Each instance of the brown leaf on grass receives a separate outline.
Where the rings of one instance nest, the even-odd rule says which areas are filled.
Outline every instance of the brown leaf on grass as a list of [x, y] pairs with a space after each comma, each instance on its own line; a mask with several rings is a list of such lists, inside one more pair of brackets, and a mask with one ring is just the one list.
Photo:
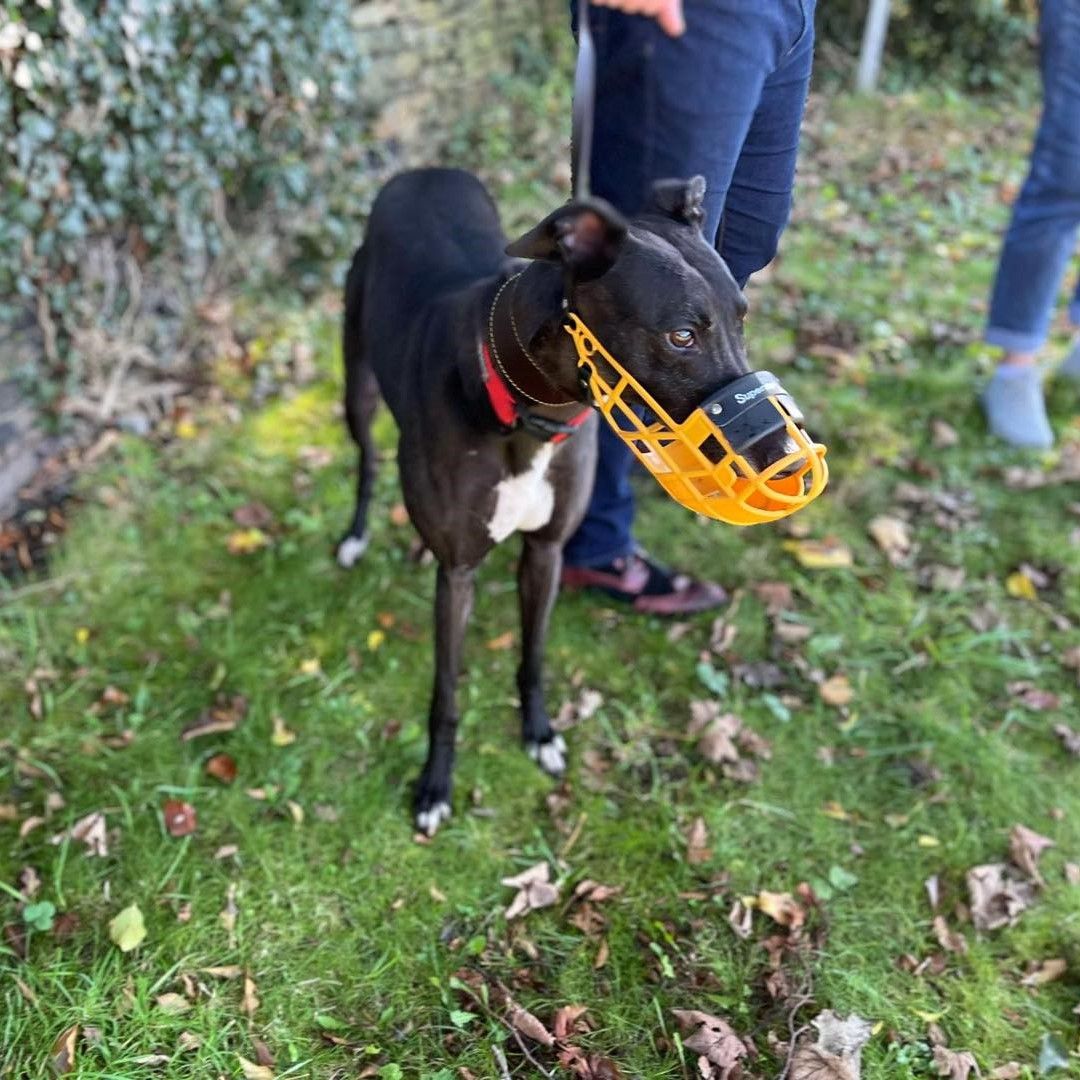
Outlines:
[[846, 675], [839, 673], [822, 682], [818, 688], [821, 699], [828, 705], [839, 708], [850, 704], [854, 697], [854, 691]]
[[16, 881], [19, 892], [26, 901], [32, 900], [40, 888], [41, 884], [41, 879], [35, 868], [31, 866], [24, 866], [20, 872]]
[[556, 1040], [565, 1041], [570, 1037], [589, 1032], [588, 1026], [580, 1021], [587, 1011], [588, 1005], [574, 1004], [561, 1007], [557, 1010], [553, 1019], [552, 1028]]
[[740, 1063], [749, 1051], [746, 1044], [725, 1020], [698, 1010], [684, 1010], [676, 1009], [672, 1011], [681, 1030], [683, 1045], [689, 1050], [706, 1058], [708, 1062], [720, 1070], [718, 1080], [726, 1080], [730, 1077], [737, 1077], [742, 1069]]
[[778, 581], [757, 582], [752, 588], [753, 593], [766, 608], [766, 613], [771, 617], [794, 608], [794, 598], [792, 586], [786, 582]]
[[1064, 866], [1064, 875], [1068, 884], [1074, 886], [1080, 885], [1080, 864], [1073, 862], [1067, 862]]
[[512, 649], [515, 643], [515, 635], [513, 631], [509, 630], [487, 641], [485, 647], [491, 651], [504, 651]]
[[691, 703], [692, 722], [688, 730], [691, 735], [700, 733], [697, 743], [697, 750], [706, 760], [714, 764], [738, 762], [740, 754], [733, 740], [738, 733], [742, 725], [741, 719], [733, 713], [720, 714], [718, 703], [710, 701], [696, 701]]
[[220, 694], [214, 705], [203, 711], [198, 718], [182, 730], [180, 738], [185, 742], [202, 736], [231, 732], [242, 722], [248, 711], [248, 702], [245, 696], [237, 694], [230, 698]]
[[232, 513], [232, 519], [240, 527], [246, 529], [265, 529], [274, 524], [274, 516], [272, 512], [263, 502], [253, 501], [236, 508]]
[[712, 857], [712, 851], [708, 847], [708, 830], [703, 817], [697, 816], [686, 830], [687, 852], [687, 860], [690, 865], [697, 865], [706, 862]]
[[992, 1070], [989, 1076], [991, 1080], [1018, 1080], [1022, 1073], [1022, 1068], [1018, 1062], [1010, 1062]]
[[777, 893], [766, 891], [760, 891], [756, 899], [756, 907], [780, 925], [792, 930], [797, 930], [805, 923], [805, 911], [790, 893]]
[[509, 1021], [516, 1031], [545, 1046], [552, 1046], [555, 1042], [555, 1038], [542, 1022], [531, 1013], [515, 1004], [510, 1011]]
[[1028, 710], [1037, 712], [1057, 709], [1060, 704], [1060, 697], [1055, 693], [1042, 689], [1027, 681], [1015, 681], [1007, 684], [1006, 689], [1017, 703]]
[[249, 1017], [253, 1017], [260, 1004], [260, 1000], [257, 993], [257, 987], [255, 981], [248, 975], [244, 974], [243, 993], [240, 1011]]
[[1044, 884], [1037, 865], [1042, 852], [1047, 848], [1055, 846], [1054, 841], [1037, 833], [1023, 825], [1017, 823], [1010, 832], [1009, 856], [1012, 862], [1039, 886]]
[[202, 1038], [195, 1034], [189, 1031], [182, 1031], [178, 1037], [176, 1050], [179, 1052], [186, 1052], [200, 1049], [203, 1045]]
[[1058, 736], [1067, 752], [1072, 755], [1080, 757], [1080, 731], [1075, 730], [1063, 723], [1059, 723], [1054, 726], [1054, 733]]
[[953, 447], [959, 444], [960, 438], [956, 430], [948, 423], [938, 418], [934, 418], [931, 422], [931, 443], [937, 449], [945, 449]]
[[170, 835], [176, 838], [180, 838], [195, 833], [197, 826], [197, 817], [195, 809], [192, 805], [182, 800], [170, 799], [163, 804], [162, 811], [165, 826]]
[[566, 701], [561, 705], [557, 715], [552, 721], [552, 727], [557, 731], [565, 731], [577, 724], [589, 720], [604, 703], [604, 697], [600, 692], [586, 687], [581, 689], [575, 701]]
[[598, 937], [607, 927], [607, 920], [599, 910], [591, 904], [583, 903], [567, 920], [589, 937]]
[[0, 803], [0, 823], [12, 823], [19, 820], [19, 815], [18, 808], [15, 804], [9, 803]]
[[531, 911], [551, 906], [558, 901], [558, 888], [549, 882], [550, 870], [547, 862], [541, 862], [516, 876], [502, 879], [501, 885], [519, 890], [504, 914], [508, 921], [526, 914]]
[[270, 540], [266, 533], [258, 528], [247, 528], [231, 532], [227, 540], [227, 551], [233, 555], [247, 555], [256, 552], [270, 544]]
[[967, 884], [972, 922], [979, 931], [990, 931], [1014, 924], [1034, 900], [1034, 886], [1029, 882], [1016, 878], [1006, 864], [998, 863], [974, 867], [967, 874]]
[[231, 784], [235, 781], [238, 771], [236, 762], [229, 754], [219, 753], [210, 757], [206, 762], [204, 770], [207, 775], [226, 785]]
[[792, 1059], [789, 1074], [790, 1080], [859, 1080], [861, 1068], [861, 1050], [870, 1037], [873, 1025], [855, 1014], [843, 1019], [829, 1009], [811, 1021], [818, 1030], [817, 1042], [805, 1041], [798, 1046]]
[[878, 515], [871, 519], [867, 527], [869, 534], [893, 566], [902, 566], [912, 550], [912, 542], [909, 523], [904, 519], [891, 515]]
[[66, 1029], [57, 1036], [50, 1051], [49, 1064], [54, 1072], [61, 1075], [72, 1072], [76, 1067], [77, 1044], [80, 1027], [77, 1023]]
[[201, 973], [209, 975], [216, 978], [229, 979], [236, 978], [243, 974], [243, 968], [238, 965], [227, 965], [223, 966], [217, 966], [207, 967], [199, 969]]
[[1022, 986], [1033, 988], [1058, 980], [1069, 970], [1066, 960], [1062, 958], [1051, 958], [1041, 962], [1020, 981]]
[[255, 1056], [256, 1063], [265, 1067], [274, 1068], [275, 1064], [275, 1060], [268, 1046], [262, 1039], [253, 1036], [251, 1041]]
[[396, 527], [403, 527], [409, 524], [410, 520], [407, 509], [403, 503], [397, 503], [392, 506], [388, 515], [391, 523]]
[[574, 893], [574, 898], [598, 903], [612, 899], [622, 894], [624, 887], [603, 885], [590, 879], [584, 879], [575, 886]]
[[67, 839], [85, 843], [87, 857], [108, 857], [108, 842], [105, 817], [103, 811], [95, 811], [78, 820], [70, 829], [54, 835], [49, 842], [57, 846]]
[[247, 1059], [241, 1055], [237, 1054], [238, 1061], [242, 1071], [245, 1080], [274, 1080], [274, 1073], [272, 1068], [268, 1066], [258, 1064]]
[[728, 921], [737, 936], [744, 940], [750, 939], [752, 931], [752, 908], [741, 899], [736, 899], [728, 915]]
[[963, 934], [949, 928], [944, 917], [938, 915], [933, 920], [933, 927], [934, 933], [941, 947], [948, 952], [963, 954], [967, 952], [967, 943]]
[[969, 1051], [954, 1051], [942, 1046], [934, 1046], [934, 1066], [939, 1076], [946, 1077], [950, 1080], [968, 1080], [969, 1075], [973, 1069], [977, 1076], [981, 1074], [974, 1057]]
[[155, 999], [155, 1003], [162, 1012], [171, 1015], [179, 1015], [191, 1010], [191, 1004], [183, 995], [173, 992], [169, 992], [158, 995]]

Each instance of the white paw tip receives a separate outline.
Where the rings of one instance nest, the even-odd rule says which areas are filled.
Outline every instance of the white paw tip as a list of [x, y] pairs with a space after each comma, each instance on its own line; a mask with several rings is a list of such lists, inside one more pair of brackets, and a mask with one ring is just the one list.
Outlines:
[[557, 735], [548, 742], [540, 743], [536, 742], [528, 743], [526, 747], [529, 757], [538, 763], [545, 772], [559, 778], [566, 770], [566, 744], [561, 735]]
[[418, 830], [430, 837], [434, 835], [442, 822], [449, 819], [451, 815], [451, 806], [444, 801], [436, 804], [427, 810], [416, 813], [416, 823]]
[[336, 556], [338, 564], [345, 569], [351, 568], [363, 555], [367, 549], [370, 537], [366, 534], [360, 537], [350, 536], [342, 541], [337, 550]]

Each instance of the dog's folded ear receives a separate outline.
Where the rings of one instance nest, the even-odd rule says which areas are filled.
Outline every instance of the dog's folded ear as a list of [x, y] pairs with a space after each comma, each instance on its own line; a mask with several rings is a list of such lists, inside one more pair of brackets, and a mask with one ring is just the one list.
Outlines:
[[553, 212], [535, 227], [507, 246], [506, 253], [511, 256], [560, 262], [578, 278], [585, 280], [599, 276], [608, 270], [615, 260], [627, 230], [626, 220], [609, 204], [598, 198], [592, 197], [567, 203]]
[[685, 223], [701, 227], [705, 222], [704, 201], [706, 182], [703, 176], [697, 175], [688, 179], [667, 179], [654, 182], [651, 191], [651, 200], [654, 207], [665, 214]]

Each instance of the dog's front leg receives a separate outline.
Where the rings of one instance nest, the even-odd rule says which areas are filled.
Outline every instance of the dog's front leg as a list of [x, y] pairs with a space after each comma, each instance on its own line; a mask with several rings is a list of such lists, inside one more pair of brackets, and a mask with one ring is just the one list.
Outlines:
[[415, 798], [416, 825], [429, 836], [434, 834], [441, 822], [450, 816], [452, 777], [458, 720], [456, 689], [460, 670], [464, 637], [473, 602], [475, 569], [471, 568], [440, 566], [437, 575], [435, 611], [435, 676], [429, 718], [429, 745], [427, 759], [418, 783]]
[[553, 732], [544, 702], [543, 687], [543, 662], [549, 619], [557, 593], [562, 556], [560, 544], [525, 535], [518, 574], [518, 586], [522, 628], [522, 656], [517, 678], [521, 707], [523, 740], [530, 757], [552, 776], [560, 777], [565, 769], [565, 744], [563, 738]]

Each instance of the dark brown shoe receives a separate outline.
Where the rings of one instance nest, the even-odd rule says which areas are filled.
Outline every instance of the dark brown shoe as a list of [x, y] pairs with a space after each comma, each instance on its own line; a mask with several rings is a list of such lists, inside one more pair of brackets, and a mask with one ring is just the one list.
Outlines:
[[568, 591], [592, 590], [630, 605], [637, 612], [668, 616], [683, 616], [723, 606], [728, 600], [727, 592], [718, 584], [695, 579], [685, 574], [668, 571], [642, 554], [634, 553], [601, 567], [564, 566], [560, 585]]

